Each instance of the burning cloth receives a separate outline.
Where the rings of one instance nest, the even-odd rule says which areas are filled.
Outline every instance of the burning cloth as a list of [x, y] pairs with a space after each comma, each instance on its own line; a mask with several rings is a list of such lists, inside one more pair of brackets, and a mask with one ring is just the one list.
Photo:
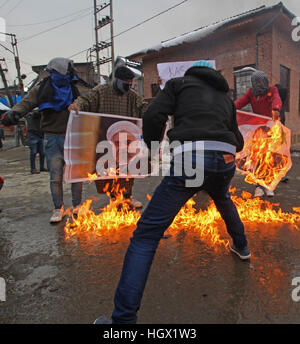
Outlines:
[[290, 130], [283, 125], [280, 121], [274, 121], [269, 117], [241, 111], [237, 111], [237, 121], [245, 142], [244, 149], [236, 155], [236, 164], [237, 168], [241, 173], [246, 175], [245, 181], [251, 184], [261, 185], [269, 190], [273, 191], [282, 178], [284, 177], [292, 165], [290, 154], [291, 135]]

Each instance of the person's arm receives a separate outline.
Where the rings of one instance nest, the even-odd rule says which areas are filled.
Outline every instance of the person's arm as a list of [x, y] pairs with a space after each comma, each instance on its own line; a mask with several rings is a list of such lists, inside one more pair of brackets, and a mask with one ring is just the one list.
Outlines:
[[280, 112], [280, 111], [282, 107], [282, 103], [277, 87], [273, 87], [271, 88], [272, 98], [272, 109], [276, 111]]
[[165, 87], [149, 105], [143, 117], [143, 138], [149, 149], [151, 146], [151, 141], [160, 141], [162, 140], [166, 124], [169, 115], [173, 115], [175, 107], [176, 102], [173, 81], [169, 80]]
[[243, 108], [244, 107], [249, 103], [250, 103], [251, 97], [251, 88], [249, 88], [245, 94], [234, 102], [236, 109], [238, 109], [238, 110]]
[[20, 118], [24, 116], [38, 106], [38, 99], [37, 101], [38, 90], [39, 86], [37, 85], [30, 90], [27, 96], [23, 98], [20, 102], [13, 106], [11, 110], [6, 112], [1, 118], [3, 125], [8, 126], [17, 124]]
[[89, 91], [86, 95], [82, 95], [77, 98], [68, 108], [69, 111], [73, 110], [76, 111], [97, 112], [98, 112], [99, 106], [99, 100], [100, 96], [98, 90], [99, 86], [96, 86], [96, 87]]
[[144, 101], [143, 97], [142, 97], [138, 95], [137, 96], [136, 101], [136, 105], [139, 119], [140, 118], [143, 118], [144, 114], [146, 111], [148, 107], [148, 105], [146, 101]]
[[16, 112], [20, 113], [21, 117], [22, 117], [33, 110], [34, 108], [38, 107], [38, 99], [37, 101], [38, 90], [39, 86], [34, 86], [29, 92], [27, 96], [23, 98], [20, 102], [13, 106], [12, 111], [16, 111]]

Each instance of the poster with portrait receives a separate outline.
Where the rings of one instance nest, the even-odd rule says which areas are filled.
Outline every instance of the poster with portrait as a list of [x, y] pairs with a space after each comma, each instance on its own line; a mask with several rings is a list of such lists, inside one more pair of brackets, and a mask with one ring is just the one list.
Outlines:
[[66, 135], [64, 149], [64, 156], [66, 164], [65, 169], [64, 178], [67, 183], [84, 181], [93, 180], [117, 178], [143, 178], [154, 172], [155, 167], [151, 164], [149, 156], [149, 151], [142, 138], [142, 119], [116, 115], [85, 112], [79, 112], [71, 111], [69, 118]]

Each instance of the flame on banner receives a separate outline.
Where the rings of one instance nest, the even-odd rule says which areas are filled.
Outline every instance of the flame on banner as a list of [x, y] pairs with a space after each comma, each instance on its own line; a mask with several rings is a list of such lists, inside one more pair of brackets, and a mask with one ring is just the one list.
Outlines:
[[245, 135], [245, 143], [243, 151], [237, 155], [236, 162], [237, 168], [244, 174], [246, 174], [245, 181], [251, 184], [258, 184], [270, 190], [274, 190], [281, 179], [291, 167], [292, 164], [290, 156], [287, 135], [283, 127], [279, 121], [276, 121], [274, 125], [270, 128], [265, 125], [260, 126]]
[[92, 174], [88, 173], [89, 184], [90, 183], [91, 183], [99, 177], [97, 173]]

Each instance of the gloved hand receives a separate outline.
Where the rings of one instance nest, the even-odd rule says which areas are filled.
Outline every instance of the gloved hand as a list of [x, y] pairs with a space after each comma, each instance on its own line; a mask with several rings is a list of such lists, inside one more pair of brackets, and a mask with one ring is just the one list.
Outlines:
[[18, 112], [14, 111], [9, 111], [5, 113], [4, 114], [1, 119], [3, 125], [6, 126], [16, 125], [18, 123], [21, 116], [22, 115]]

